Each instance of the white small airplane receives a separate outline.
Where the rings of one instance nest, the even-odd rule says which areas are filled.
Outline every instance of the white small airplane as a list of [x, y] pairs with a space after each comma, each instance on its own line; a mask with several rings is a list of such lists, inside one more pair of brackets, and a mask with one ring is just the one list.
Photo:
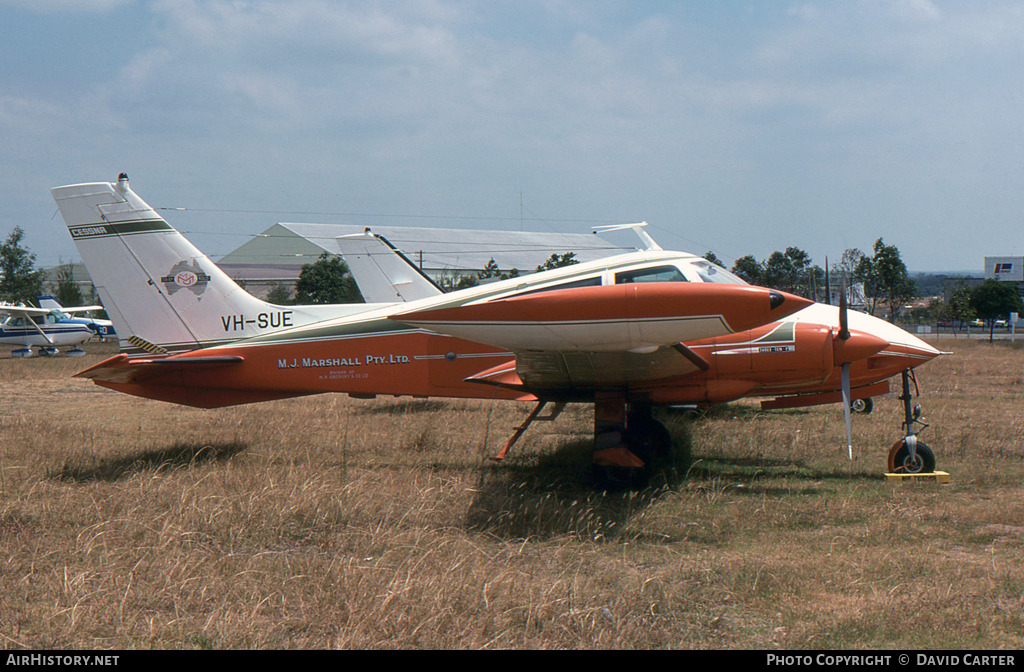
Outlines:
[[[92, 338], [96, 334], [88, 325], [58, 310], [6, 304], [0, 304], [0, 314], [7, 314], [6, 318], [0, 325], [0, 343], [23, 346], [12, 351], [11, 356], [21, 358], [34, 356], [32, 346], [39, 346], [42, 354], [53, 355], [60, 353], [58, 346], [72, 345], [76, 346]], [[80, 348], [76, 347], [64, 353], [72, 357], [86, 354]]]
[[912, 431], [920, 411], [910, 408], [909, 372], [942, 353], [890, 323], [840, 307], [823, 305], [787, 293], [752, 286], [695, 255], [663, 250], [641, 232], [648, 249], [443, 294], [391, 249], [377, 263], [370, 254], [382, 241], [365, 235], [367, 256], [382, 277], [380, 303], [278, 307], [246, 293], [130, 189], [126, 174], [115, 182], [58, 186], [51, 191], [118, 334], [122, 353], [77, 374], [101, 386], [137, 396], [208, 408], [329, 392], [370, 399], [378, 394], [533, 401], [537, 405], [497, 457], [502, 457], [548, 402], [558, 411], [568, 401], [595, 404], [593, 464], [610, 473], [644, 473], [670, 450], [671, 436], [650, 414], [655, 406], [722, 403], [746, 397], [775, 397], [762, 405], [777, 408], [844, 402], [849, 445], [849, 402], [888, 392], [888, 378], [902, 374], [906, 412], [905, 433], [889, 452], [889, 470], [933, 471], [935, 457]]

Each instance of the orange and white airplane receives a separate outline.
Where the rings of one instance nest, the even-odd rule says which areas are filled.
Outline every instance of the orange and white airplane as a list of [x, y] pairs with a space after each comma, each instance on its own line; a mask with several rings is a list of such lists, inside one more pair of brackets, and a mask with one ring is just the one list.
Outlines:
[[503, 399], [538, 402], [535, 409], [497, 457], [502, 457], [546, 404], [587, 403], [595, 404], [595, 464], [613, 471], [645, 471], [671, 448], [667, 430], [650, 415], [654, 406], [721, 403], [751, 396], [770, 396], [767, 408], [845, 402], [849, 435], [849, 401], [887, 393], [889, 377], [903, 373], [907, 412], [904, 436], [890, 452], [890, 469], [933, 471], [934, 455], [914, 434], [907, 372], [941, 353], [925, 342], [882, 320], [778, 291], [748, 285], [725, 270], [691, 254], [663, 251], [644, 233], [648, 249], [443, 294], [431, 290], [408, 268], [393, 301], [362, 304], [290, 306], [271, 305], [245, 292], [131, 190], [124, 174], [115, 182], [58, 186], [51, 191], [119, 336], [121, 353], [76, 375], [108, 388], [143, 397], [208, 408], [329, 392], [364, 398], [379, 395]]

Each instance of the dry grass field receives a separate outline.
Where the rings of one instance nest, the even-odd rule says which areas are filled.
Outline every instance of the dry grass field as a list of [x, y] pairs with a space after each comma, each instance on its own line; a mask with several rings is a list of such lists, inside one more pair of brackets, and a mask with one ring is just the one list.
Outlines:
[[642, 492], [598, 492], [587, 486], [592, 409], [571, 405], [556, 422], [535, 424], [503, 465], [488, 462], [530, 408], [506, 402], [387, 399], [362, 401], [335, 394], [206, 412], [123, 396], [69, 376], [111, 352], [98, 345], [85, 358], [16, 360], [0, 354], [0, 648], [368, 648], [1023, 648], [1024, 632], [1024, 350], [961, 340], [940, 342], [955, 352], [920, 369], [925, 440], [953, 482], [887, 483], [882, 476], [887, 448], [899, 437], [900, 402], [877, 399], [874, 414], [854, 417], [855, 462], [848, 461], [840, 406], [763, 413], [755, 403], [730, 404], [699, 415], [662, 414], [678, 442], [678, 470]]

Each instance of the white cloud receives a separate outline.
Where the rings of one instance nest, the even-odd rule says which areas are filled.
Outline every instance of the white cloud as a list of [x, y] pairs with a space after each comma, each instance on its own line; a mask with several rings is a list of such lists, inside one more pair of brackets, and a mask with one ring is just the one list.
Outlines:
[[[764, 235], [792, 236], [785, 244], [801, 244], [796, 228], [828, 216], [843, 220], [858, 206], [888, 213], [908, 208], [941, 213], [944, 195], [933, 186], [970, 182], [987, 161], [1024, 180], [1012, 146], [1024, 101], [1014, 99], [1024, 47], [1024, 5], [926, 0], [803, 2], [789, 10], [760, 8], [756, 20], [733, 11], [706, 23], [684, 5], [660, 5], [657, 15], [630, 3], [535, 0], [514, 5], [466, 0], [422, 2], [158, 0], [100, 19], [117, 36], [103, 65], [75, 78], [0, 75], [0, 124], [15, 162], [52, 161], [58, 174], [142, 166], [168, 181], [203, 174], [221, 193], [204, 195], [205, 203], [267, 201], [325, 210], [358, 200], [370, 209], [421, 211], [446, 201], [472, 212], [493, 212], [505, 194], [514, 203], [521, 188], [536, 207], [569, 216], [703, 217], [736, 240], [742, 222], [764, 222], [741, 240], [764, 246]], [[45, 50], [55, 74], [76, 52], [63, 53], [56, 43]], [[97, 12], [128, 5], [109, 0], [88, 4]], [[81, 17], [70, 17], [62, 27], [70, 35]], [[64, 8], [71, 2], [44, 0], [41, 7]], [[89, 172], [69, 179], [103, 179]]]
[[103, 13], [135, 3], [136, 0], [0, 0], [0, 7], [8, 7], [41, 14], [89, 13]]

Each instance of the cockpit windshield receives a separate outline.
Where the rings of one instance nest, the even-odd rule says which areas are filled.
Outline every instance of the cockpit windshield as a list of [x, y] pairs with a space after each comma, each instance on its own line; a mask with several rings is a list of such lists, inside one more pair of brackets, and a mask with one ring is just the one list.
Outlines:
[[705, 283], [731, 284], [748, 284], [737, 276], [721, 267], [705, 260], [696, 260], [689, 263], [695, 271]]

